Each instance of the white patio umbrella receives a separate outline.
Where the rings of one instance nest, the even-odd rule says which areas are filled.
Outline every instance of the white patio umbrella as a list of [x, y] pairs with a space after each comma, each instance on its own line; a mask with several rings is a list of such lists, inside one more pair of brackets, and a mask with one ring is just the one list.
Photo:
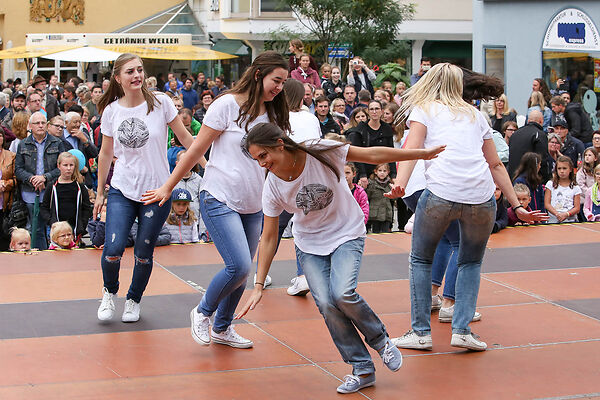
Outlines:
[[63, 51], [42, 56], [44, 58], [63, 61], [82, 62], [92, 62], [115, 61], [122, 53], [89, 46]]

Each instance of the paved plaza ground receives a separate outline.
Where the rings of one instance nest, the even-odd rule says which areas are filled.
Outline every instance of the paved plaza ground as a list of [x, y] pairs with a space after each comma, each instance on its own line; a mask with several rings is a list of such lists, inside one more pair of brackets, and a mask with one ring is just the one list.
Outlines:
[[[24, 254], [0, 254], [0, 400], [59, 399], [333, 399], [565, 399], [600, 398], [600, 222], [568, 225], [509, 228], [491, 236], [483, 266], [478, 309], [484, 317], [470, 326], [488, 343], [488, 351], [477, 353], [450, 347], [451, 326], [437, 322], [437, 313], [432, 314], [433, 352], [403, 350], [404, 365], [396, 374], [387, 370], [373, 351], [377, 372], [377, 385], [352, 395], [337, 395], [335, 389], [351, 368], [343, 363], [309, 294], [305, 299], [286, 295], [286, 288], [295, 271], [293, 240], [284, 240], [272, 268], [273, 286], [266, 291], [262, 303], [235, 327], [240, 334], [255, 341], [254, 349], [241, 350], [219, 345], [199, 346], [190, 337], [189, 313], [214, 274], [223, 263], [213, 244], [175, 245], [156, 249], [154, 270], [142, 304], [142, 319], [133, 325], [119, 322], [125, 298], [117, 298], [117, 319], [104, 325], [95, 318], [101, 292], [100, 251], [91, 249]], [[358, 290], [380, 316], [392, 336], [399, 336], [411, 327], [407, 261], [411, 237], [403, 233], [368, 236]], [[133, 256], [129, 248], [122, 261], [120, 296], [124, 294], [131, 279]]]

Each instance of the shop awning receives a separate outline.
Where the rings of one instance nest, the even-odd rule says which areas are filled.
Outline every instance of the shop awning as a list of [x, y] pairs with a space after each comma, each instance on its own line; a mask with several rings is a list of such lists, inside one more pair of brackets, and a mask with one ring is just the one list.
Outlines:
[[422, 56], [426, 57], [446, 59], [468, 59], [472, 58], [472, 41], [426, 41], [422, 49]]
[[220, 39], [212, 46], [212, 50], [222, 52], [233, 55], [240, 56], [249, 55], [248, 48], [241, 40], [231, 39]]
[[74, 49], [62, 51], [42, 56], [44, 58], [55, 60], [77, 62], [98, 62], [113, 61], [117, 59], [122, 53], [112, 51], [89, 46]]
[[105, 46], [98, 46], [98, 48], [120, 53], [131, 53], [136, 54], [143, 58], [174, 60], [217, 60], [237, 58], [237, 56], [221, 52], [203, 48], [190, 45], [150, 45], [146, 46], [136, 45], [107, 45]]
[[39, 46], [19, 46], [4, 50], [0, 51], [0, 59], [33, 58], [64, 51], [78, 48], [83, 46], [79, 45], [69, 45], [53, 46], [41, 45]]

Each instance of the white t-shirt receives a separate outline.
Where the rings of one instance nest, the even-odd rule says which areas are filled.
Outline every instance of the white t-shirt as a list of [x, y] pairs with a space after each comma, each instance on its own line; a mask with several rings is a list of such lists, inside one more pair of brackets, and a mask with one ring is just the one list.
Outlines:
[[[562, 186], [559, 184], [557, 188], [554, 188], [552, 180], [546, 183], [545, 189], [550, 191], [551, 195], [551, 205], [555, 208], [557, 212], [566, 212], [574, 207], [574, 197], [582, 193], [580, 186], [574, 185], [572, 188], [568, 186]], [[557, 223], [558, 221], [556, 217], [550, 213], [548, 223]], [[563, 222], [577, 222], [577, 216], [575, 215], [564, 220]]]
[[[249, 214], [258, 212], [262, 209], [261, 200], [261, 195], [266, 171], [254, 160], [245, 154], [242, 150], [243, 142], [247, 134], [244, 120], [243, 127], [234, 122], [239, 116], [239, 107], [233, 94], [225, 94], [211, 104], [204, 117], [203, 124], [213, 129], [224, 132], [212, 143], [209, 161], [206, 165], [202, 189], [207, 191], [218, 200], [227, 204], [229, 208], [241, 214]], [[258, 123], [269, 122], [268, 115], [264, 113], [256, 118], [248, 127], [248, 131]]]
[[[412, 195], [416, 192], [420, 190], [425, 190], [427, 183], [425, 177], [425, 168], [423, 160], [417, 160], [417, 161], [405, 189], [405, 195], [401, 198], [406, 198]], [[401, 140], [401, 144], [400, 148], [403, 148], [403, 146], [408, 137], [407, 133]], [[397, 169], [400, 167], [401, 163], [399, 161], [397, 164]]]
[[301, 143], [307, 140], [315, 139], [319, 139], [321, 136], [320, 122], [316, 116], [305, 110], [301, 110], [301, 111], [289, 113], [289, 119], [291, 130], [289, 137], [297, 143]]
[[495, 185], [488, 165], [483, 154], [482, 147], [485, 139], [492, 139], [492, 130], [486, 120], [479, 112], [475, 112], [475, 119], [471, 121], [471, 115], [459, 115], [455, 117], [446, 106], [436, 103], [432, 103], [427, 114], [421, 107], [414, 107], [408, 119], [408, 124], [414, 121], [424, 124], [427, 128], [427, 132], [424, 144], [425, 148], [446, 144], [446, 149], [436, 158], [425, 162], [425, 174], [428, 189], [437, 196], [450, 201], [466, 204], [480, 204], [490, 200], [495, 190]]
[[[319, 255], [329, 255], [343, 243], [366, 235], [363, 212], [351, 193], [344, 177], [344, 168], [349, 145], [344, 145], [325, 153], [340, 175], [340, 182], [328, 167], [310, 155], [306, 155], [306, 162], [303, 170], [299, 177], [292, 181], [286, 181], [279, 178], [274, 174], [269, 173], [264, 186], [262, 197], [263, 211], [266, 216], [275, 217], [280, 215], [283, 210], [294, 214], [293, 219], [292, 232], [296, 246], [304, 252]], [[338, 141], [320, 140], [318, 145], [330, 146], [339, 145]]]
[[123, 107], [115, 100], [107, 106], [103, 113], [101, 125], [102, 134], [113, 138], [113, 149], [116, 159], [111, 185], [122, 192], [125, 197], [131, 200], [139, 202], [143, 194], [148, 190], [160, 187], [169, 178], [169, 167], [167, 159], [167, 126], [177, 115], [177, 110], [169, 97], [161, 93], [155, 92], [158, 99], [152, 112], [147, 114], [148, 107], [146, 101], [135, 107]]

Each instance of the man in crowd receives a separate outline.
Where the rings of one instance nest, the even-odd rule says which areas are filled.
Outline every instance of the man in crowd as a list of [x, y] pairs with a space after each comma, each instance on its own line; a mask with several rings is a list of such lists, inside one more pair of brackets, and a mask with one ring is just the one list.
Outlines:
[[181, 96], [182, 94], [183, 100], [184, 108], [188, 108], [191, 111], [198, 102], [199, 102], [198, 93], [192, 88], [193, 82], [192, 78], [185, 78], [184, 85], [181, 91]]
[[193, 89], [198, 93], [202, 93], [207, 90], [208, 90], [208, 86], [206, 80], [206, 78], [204, 72], [200, 71], [197, 76], [197, 79], [193, 86]]
[[574, 166], [577, 167], [578, 157], [583, 157], [583, 153], [585, 149], [584, 143], [570, 134], [567, 121], [563, 117], [559, 115], [554, 121], [553, 127], [554, 131], [560, 138], [562, 143], [561, 152], [563, 155], [569, 157], [572, 161]]
[[511, 136], [509, 144], [509, 154], [508, 173], [512, 179], [520, 163], [522, 156], [527, 152], [534, 152], [539, 153], [542, 159], [540, 172], [545, 183], [551, 178], [551, 172], [547, 169], [549, 153], [548, 152], [548, 141], [547, 136], [542, 127], [543, 123], [543, 116], [540, 111], [534, 110], [528, 114], [528, 123], [524, 126], [520, 128]]
[[110, 84], [110, 80], [106, 79], [104, 79], [102, 83], [102, 92], [105, 93], [107, 91]]
[[418, 72], [410, 76], [410, 82], [411, 86], [412, 86], [417, 83], [422, 76], [431, 68], [431, 60], [427, 57], [422, 57], [420, 63], [420, 68]]
[[568, 129], [570, 134], [581, 141], [587, 146], [591, 146], [593, 133], [593, 129], [590, 122], [590, 118], [579, 103], [568, 103], [560, 96], [554, 96], [550, 102], [553, 113], [552, 117], [552, 121], [555, 121], [560, 116], [564, 116], [568, 124]]
[[303, 83], [304, 87], [305, 93], [303, 97], [303, 105], [307, 108], [309, 112], [314, 114], [315, 110], [315, 106], [313, 101], [314, 87], [309, 83]]
[[175, 79], [177, 82], [177, 87], [174, 89], [179, 90], [183, 87], [183, 82], [182, 82], [176, 78], [174, 73], [168, 73], [167, 80], [164, 86], [163, 91], [163, 92], [167, 92], [169, 89], [169, 82], [173, 79]]
[[356, 107], [368, 107], [368, 105], [371, 99], [371, 95], [368, 91], [363, 89], [364, 90], [359, 91], [358, 94], [358, 101], [359, 101]]
[[7, 106], [8, 101], [7, 99], [7, 95], [1, 92], [0, 93], [0, 122], [2, 122], [6, 116], [10, 113], [9, 109]]
[[357, 107], [356, 94], [357, 93], [355, 87], [350, 85], [347, 85], [344, 89], [343, 93], [344, 99], [346, 104], [344, 113], [348, 119], [349, 118], [350, 118], [352, 112], [355, 107]]
[[26, 97], [25, 93], [21, 91], [18, 91], [13, 94], [12, 101], [12, 106], [8, 110], [8, 111], [2, 119], [0, 119], [0, 124], [4, 126], [4, 127], [8, 129], [12, 129], [12, 119], [14, 114], [25, 109], [26, 101]]
[[316, 110], [315, 114], [320, 122], [321, 133], [321, 137], [323, 137], [328, 133], [333, 133], [340, 134], [340, 127], [336, 121], [335, 121], [330, 113], [330, 102], [328, 98], [324, 96], [319, 96], [315, 101], [316, 106]]
[[27, 96], [27, 110], [32, 114], [38, 112], [42, 112], [46, 117], [46, 114], [44, 110], [42, 110], [42, 98], [40, 94], [38, 92], [34, 91]]
[[362, 89], [368, 90], [371, 96], [374, 94], [374, 90], [372, 82], [374, 82], [376, 78], [376, 74], [366, 66], [364, 62], [361, 57], [355, 56], [350, 62], [350, 72], [347, 77], [347, 84], [354, 87], [357, 94]]
[[47, 83], [46, 78], [40, 75], [35, 75], [33, 79], [32, 86], [37, 90], [41, 91], [42, 95], [41, 100], [41, 109], [45, 110], [47, 118], [50, 119], [59, 114], [59, 107], [58, 102], [55, 97], [51, 95], [47, 89]]
[[96, 84], [92, 87], [91, 92], [91, 100], [84, 104], [89, 113], [89, 122], [91, 126], [98, 120], [99, 116], [97, 105], [102, 95], [102, 87]]
[[228, 90], [228, 88], [225, 84], [225, 80], [224, 76], [220, 75], [222, 76], [218, 76], [215, 78], [215, 82], [216, 86], [215, 86], [211, 89], [213, 93], [214, 96], [216, 97], [221, 93], [226, 90]]
[[53, 89], [55, 89], [60, 90], [58, 76], [56, 75], [51, 75], [48, 86], [47, 90], [49, 91]]
[[[39, 111], [30, 116], [28, 129], [31, 131], [31, 135], [21, 141], [18, 146], [15, 162], [15, 175], [21, 187], [21, 195], [29, 210], [29, 226], [33, 224], [34, 206], [38, 195], [40, 202], [46, 188], [50, 186], [60, 175], [57, 165], [58, 154], [65, 151], [62, 141], [46, 132], [46, 117]], [[37, 218], [37, 231], [32, 233], [35, 238], [35, 245], [42, 250], [47, 249], [46, 234], [46, 227], [42, 219]]]

